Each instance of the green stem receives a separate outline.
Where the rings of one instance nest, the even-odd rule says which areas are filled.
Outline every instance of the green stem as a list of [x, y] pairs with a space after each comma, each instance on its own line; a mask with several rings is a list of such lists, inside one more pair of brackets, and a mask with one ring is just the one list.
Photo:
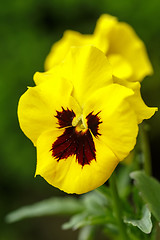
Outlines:
[[152, 171], [151, 158], [150, 146], [146, 130], [145, 131], [145, 126], [141, 125], [140, 126], [140, 138], [142, 151], [144, 155], [144, 169], [146, 174], [150, 176], [152, 175]]
[[113, 207], [115, 214], [116, 218], [120, 233], [121, 237], [121, 240], [129, 240], [128, 235], [127, 237], [126, 227], [123, 221], [122, 209], [121, 204], [121, 200], [119, 196], [117, 188], [116, 181], [115, 173], [113, 172], [112, 176], [110, 177], [109, 182], [113, 200]]

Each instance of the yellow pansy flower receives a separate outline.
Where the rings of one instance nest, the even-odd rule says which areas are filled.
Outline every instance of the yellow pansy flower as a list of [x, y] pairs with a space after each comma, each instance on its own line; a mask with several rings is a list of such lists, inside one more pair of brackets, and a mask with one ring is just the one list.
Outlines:
[[132, 89], [134, 93], [132, 97], [131, 102], [132, 106], [139, 115], [138, 118], [138, 123], [142, 122], [143, 119], [147, 118], [153, 114], [150, 108], [148, 108], [142, 99], [140, 91], [140, 85], [138, 82], [143, 80], [143, 78], [153, 72], [151, 64], [148, 58], [147, 53], [145, 47], [143, 43], [139, 38], [134, 31], [131, 26], [126, 23], [122, 22], [118, 22], [117, 18], [106, 14], [103, 14], [98, 20], [95, 29], [94, 33], [91, 35], [84, 35], [74, 31], [65, 31], [64, 35], [61, 40], [55, 43], [52, 48], [46, 60], [45, 65], [46, 71], [63, 61], [71, 46], [78, 46], [91, 45], [95, 46], [99, 49], [104, 52], [113, 68], [112, 74], [113, 74], [115, 83], [117, 83], [121, 85]]
[[84, 35], [79, 33], [79, 32], [67, 30], [64, 34], [61, 40], [60, 40], [53, 45], [51, 50], [45, 62], [45, 69], [48, 70], [58, 63], [63, 60], [71, 46], [75, 46], [92, 45], [103, 51], [108, 58], [110, 62], [113, 67], [113, 74], [117, 77], [125, 79], [129, 81], [141, 81], [144, 77], [153, 73], [153, 70], [150, 62], [148, 58], [147, 52], [144, 44], [137, 35], [133, 29], [129, 24], [122, 22], [118, 22], [117, 18], [107, 14], [102, 14], [98, 20], [93, 35]]
[[[65, 59], [59, 65], [55, 65], [51, 70], [43, 73], [36, 73], [34, 79], [36, 86], [30, 88], [21, 96], [18, 107], [18, 115], [21, 129], [32, 141], [37, 149], [37, 162], [36, 175], [40, 175], [50, 184], [68, 193], [74, 193], [81, 194], [92, 190], [103, 184], [110, 176], [119, 162], [123, 160], [135, 146], [138, 129], [138, 121], [137, 114], [131, 106], [131, 99], [135, 92], [129, 88], [113, 82], [112, 69], [104, 53], [92, 46], [72, 47]], [[156, 109], [152, 108], [149, 117], [154, 114]]]

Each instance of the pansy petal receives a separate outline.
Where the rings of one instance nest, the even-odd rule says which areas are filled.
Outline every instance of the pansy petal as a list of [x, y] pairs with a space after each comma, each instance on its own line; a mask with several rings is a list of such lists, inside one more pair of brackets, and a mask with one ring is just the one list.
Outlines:
[[[141, 81], [145, 76], [153, 73], [153, 70], [147, 54], [145, 46], [139, 38], [135, 32], [132, 27], [127, 24], [122, 22], [118, 22], [117, 18], [106, 14], [100, 16], [97, 22], [94, 33], [93, 35], [87, 35], [81, 34], [77, 32], [68, 30], [64, 34], [61, 40], [60, 40], [54, 44], [46, 60], [45, 65], [45, 69], [48, 70], [57, 64], [59, 64], [65, 57], [69, 50], [73, 46], [77, 46], [92, 45], [103, 51], [106, 56], [110, 57], [110, 55], [114, 55], [121, 56], [125, 61], [129, 63], [132, 70], [132, 76], [127, 76], [127, 80], [132, 81]], [[128, 72], [128, 66], [127, 69]]]
[[109, 84], [113, 83], [112, 76], [112, 70], [110, 65], [106, 57], [103, 52], [102, 52], [98, 49], [92, 46], [84, 46], [82, 47], [73, 47], [65, 59], [63, 65], [63, 74], [69, 79], [72, 81], [74, 87], [73, 96], [75, 97], [82, 107], [86, 98], [94, 91]]
[[130, 104], [135, 112], [137, 116], [137, 120], [139, 125], [144, 119], [148, 119], [151, 118], [158, 109], [155, 107], [148, 107], [144, 102], [141, 96], [140, 90], [140, 86], [141, 87], [139, 82], [131, 82], [114, 77], [113, 78], [114, 82], [131, 89], [133, 90], [134, 94], [128, 98], [128, 100], [130, 103]]
[[106, 56], [108, 56], [111, 54], [117, 54], [121, 55], [130, 63], [133, 70], [133, 74], [131, 78], [128, 79], [131, 81], [142, 81], [145, 76], [153, 73], [153, 70], [150, 62], [148, 58], [146, 49], [144, 43], [140, 40], [131, 26], [130, 26], [126, 23], [121, 23], [117, 23], [113, 28], [110, 34], [109, 38], [110, 46]]
[[118, 77], [123, 79], [127, 79], [131, 77], [132, 75], [132, 70], [131, 66], [127, 60], [123, 57], [120, 55], [116, 54], [112, 54], [108, 56], [108, 59], [113, 68], [113, 75], [117, 76]]
[[[46, 130], [55, 128], [57, 120], [55, 117], [56, 113], [56, 110], [61, 110], [62, 107], [67, 108], [72, 108], [70, 109], [76, 108], [76, 112], [78, 107], [75, 101], [70, 95], [72, 90], [72, 86], [70, 82], [66, 81], [63, 79], [58, 79], [55, 81], [51, 80], [45, 81], [37, 86], [31, 87], [21, 96], [18, 107], [18, 116], [21, 128], [28, 138], [30, 138], [35, 146], [38, 137], [42, 132]], [[54, 74], [53, 77], [54, 79]]]
[[98, 136], [99, 140], [103, 142], [112, 150], [115, 155], [119, 160], [123, 160], [133, 148], [136, 142], [136, 138], [138, 131], [136, 114], [135, 114], [127, 100], [129, 96], [133, 95], [133, 91], [130, 89], [124, 87], [117, 84], [113, 84], [108, 86], [93, 93], [93, 95], [89, 98], [84, 107], [84, 116], [86, 116], [93, 111], [96, 115], [98, 112], [98, 116], [102, 122], [99, 126], [99, 132], [100, 136]]
[[45, 64], [45, 69], [47, 70], [51, 69], [54, 65], [58, 64], [64, 59], [70, 48], [70, 47], [75, 46], [80, 46], [85, 45], [92, 44], [93, 35], [87, 35], [79, 34], [81, 33], [74, 31], [68, 30], [66, 31], [65, 31], [63, 36], [62, 39], [57, 42], [53, 45], [51, 50], [49, 54], [46, 59]]
[[98, 44], [94, 45], [106, 54], [108, 52], [110, 43], [109, 41], [109, 37], [110, 33], [114, 26], [115, 25], [117, 24], [117, 18], [113, 16], [106, 14], [102, 14], [97, 21], [96, 25], [93, 36], [94, 34], [95, 39], [97, 39], [97, 43]]
[[36, 72], [33, 77], [33, 79], [36, 85], [38, 85], [44, 82], [45, 81], [51, 80], [56, 83], [61, 77], [61, 65], [56, 65], [49, 70], [50, 71], [42, 72]]
[[81, 194], [92, 190], [98, 187], [104, 183], [108, 179], [118, 163], [117, 159], [113, 153], [107, 146], [96, 139], [95, 141], [96, 153], [96, 161], [92, 159], [91, 163], [82, 167], [76, 160], [75, 155], [71, 156], [66, 159], [62, 159], [58, 161], [53, 157], [51, 151], [52, 145], [56, 138], [61, 134], [62, 130], [58, 131], [52, 131], [44, 132], [39, 138], [37, 142], [37, 164], [36, 175], [41, 175], [47, 182], [56, 187], [68, 193], [74, 193]]

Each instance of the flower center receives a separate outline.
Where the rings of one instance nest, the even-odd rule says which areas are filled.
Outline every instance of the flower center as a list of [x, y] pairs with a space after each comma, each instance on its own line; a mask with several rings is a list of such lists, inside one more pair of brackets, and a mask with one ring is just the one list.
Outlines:
[[82, 132], [85, 133], [86, 132], [88, 128], [85, 123], [82, 115], [78, 116], [80, 117], [75, 117], [72, 122], [72, 126], [75, 127], [75, 130], [78, 134], [79, 132], [82, 133]]
[[80, 120], [75, 128], [75, 131], [80, 132], [88, 130], [84, 127], [84, 126], [82, 122], [82, 120]]
[[76, 117], [75, 113], [71, 110], [62, 108], [61, 112], [57, 111], [57, 115], [55, 116], [58, 120], [58, 128], [64, 128], [64, 130], [63, 134], [58, 137], [56, 141], [52, 144], [52, 156], [56, 158], [57, 160], [58, 161], [62, 159], [66, 159], [71, 156], [75, 155], [78, 162], [78, 163], [82, 165], [82, 167], [86, 164], [90, 164], [91, 160], [96, 160], [96, 151], [94, 142], [92, 134], [95, 136], [93, 137], [98, 137], [99, 133], [98, 134], [99, 128], [99, 124], [103, 122], [101, 122], [99, 116], [98, 118], [98, 113], [94, 115], [92, 111], [86, 118], [87, 122], [87, 127], [86, 125], [82, 115], [78, 117]]

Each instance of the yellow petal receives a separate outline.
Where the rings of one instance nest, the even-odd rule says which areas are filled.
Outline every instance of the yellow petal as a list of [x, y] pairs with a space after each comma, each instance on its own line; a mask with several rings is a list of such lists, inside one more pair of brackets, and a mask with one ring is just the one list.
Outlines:
[[110, 44], [109, 39], [109, 37], [110, 33], [114, 26], [115, 25], [117, 24], [117, 18], [107, 14], [102, 14], [98, 20], [97, 21], [93, 36], [94, 36], [95, 39], [97, 39], [97, 42], [95, 46], [105, 53], [106, 54], [108, 52]]
[[113, 75], [117, 76], [118, 77], [123, 79], [127, 79], [131, 77], [133, 73], [132, 70], [131, 65], [127, 62], [125, 58], [120, 55], [116, 54], [110, 54], [108, 57], [108, 59], [113, 68]]
[[112, 72], [111, 67], [106, 57], [103, 52], [92, 46], [85, 46], [81, 47], [72, 47], [69, 52], [63, 63], [62, 71], [65, 77], [70, 80], [73, 84], [74, 88], [73, 95], [80, 104], [83, 108], [83, 105], [85, 100], [92, 92], [113, 82], [112, 77]]
[[55, 140], [60, 134], [61, 130], [59, 131], [54, 131], [44, 132], [39, 138], [37, 142], [37, 164], [36, 175], [41, 175], [47, 182], [56, 187], [68, 193], [74, 193], [81, 194], [92, 190], [98, 187], [104, 183], [108, 179], [118, 163], [117, 159], [110, 149], [103, 143], [96, 139], [95, 141], [96, 153], [96, 161], [94, 160], [91, 161], [90, 165], [85, 165], [82, 167], [76, 160], [75, 155], [66, 159], [62, 159], [58, 162], [52, 155], [51, 151], [52, 145]]
[[45, 81], [52, 80], [54, 82], [59, 81], [59, 80], [61, 77], [61, 65], [55, 65], [51, 70], [44, 72], [36, 72], [33, 77], [33, 79], [36, 85], [38, 85], [43, 82]]
[[151, 118], [158, 109], [154, 107], [148, 107], [144, 102], [141, 96], [140, 89], [140, 83], [138, 82], [130, 82], [120, 79], [113, 77], [114, 82], [131, 89], [133, 90], [134, 94], [128, 98], [128, 102], [129, 101], [131, 106], [135, 112], [137, 116], [137, 118], [138, 124], [142, 122], [144, 119], [148, 119]]
[[[72, 89], [71, 83], [67, 81], [63, 81], [63, 79], [54, 79], [54, 75], [52, 75], [51, 80], [44, 81], [39, 85], [34, 87], [30, 87], [21, 97], [19, 101], [18, 110], [18, 115], [20, 126], [22, 130], [29, 139], [33, 142], [35, 146], [37, 139], [42, 132], [47, 130], [56, 128], [58, 126], [56, 125], [57, 119], [55, 118], [56, 110], [61, 111], [61, 107], [74, 109], [78, 112], [78, 106], [74, 99], [70, 96]], [[45, 79], [45, 74], [41, 73], [44, 77]], [[39, 73], [37, 76], [41, 74]]]
[[[70, 48], [70, 47], [77, 46], [92, 45], [96, 47], [105, 53], [107, 52], [109, 45], [108, 41], [107, 40], [107, 34], [115, 23], [116, 23], [116, 18], [115, 18], [108, 15], [107, 22], [107, 26], [104, 21], [103, 27], [100, 22], [100, 24], [98, 23], [102, 20], [97, 21], [97, 26], [95, 30], [95, 34], [91, 35], [80, 34], [79, 32], [69, 30], [65, 31], [63, 37], [52, 46], [51, 50], [46, 59], [45, 64], [45, 70], [49, 70], [50, 69], [57, 64], [59, 64], [64, 59]], [[100, 18], [102, 18], [105, 16], [106, 19], [106, 15], [104, 15]]]
[[[119, 68], [118, 71], [121, 75], [114, 74], [119, 77], [123, 77], [121, 73], [125, 74], [125, 78], [130, 81], [141, 81], [145, 76], [153, 73], [153, 70], [150, 61], [149, 61], [146, 49], [143, 43], [132, 28], [132, 27], [127, 24], [122, 22], [118, 22], [117, 18], [106, 14], [100, 16], [97, 22], [94, 33], [93, 35], [84, 35], [74, 31], [66, 31], [63, 36], [61, 40], [54, 44], [46, 60], [45, 65], [45, 69], [48, 70], [57, 64], [59, 64], [64, 59], [70, 48], [70, 47], [75, 46], [93, 45], [105, 53], [108, 57], [116, 59], [120, 57], [123, 59], [123, 63], [120, 65], [123, 65], [127, 63], [126, 70], [127, 74]], [[117, 72], [117, 66], [115, 70]], [[132, 69], [132, 72], [129, 71]]]
[[153, 73], [153, 70], [151, 64], [149, 60], [145, 46], [141, 40], [138, 37], [132, 27], [125, 23], [117, 22], [114, 26], [110, 34], [109, 38], [110, 46], [108, 50], [107, 55], [108, 56], [111, 54], [116, 54], [120, 55], [126, 59], [130, 64], [132, 68], [132, 71], [133, 75], [127, 80], [134, 81], [142, 81], [145, 76]]
[[92, 111], [96, 114], [99, 112], [98, 116], [100, 117], [101, 124], [99, 124], [99, 132], [100, 136], [98, 136], [99, 140], [104, 142], [111, 150], [119, 160], [123, 160], [134, 147], [138, 130], [136, 114], [135, 114], [127, 100], [129, 96], [133, 95], [133, 91], [117, 84], [113, 84], [103, 88], [94, 92], [92, 96], [86, 102], [83, 112], [86, 117]]
[[81, 33], [74, 31], [68, 30], [66, 31], [65, 31], [63, 36], [62, 39], [57, 42], [53, 45], [51, 50], [49, 54], [46, 59], [45, 64], [45, 69], [47, 70], [51, 69], [54, 65], [58, 64], [64, 59], [70, 48], [70, 47], [75, 46], [80, 46], [85, 45], [92, 44], [92, 40], [93, 36], [91, 35], [87, 35], [79, 34]]

